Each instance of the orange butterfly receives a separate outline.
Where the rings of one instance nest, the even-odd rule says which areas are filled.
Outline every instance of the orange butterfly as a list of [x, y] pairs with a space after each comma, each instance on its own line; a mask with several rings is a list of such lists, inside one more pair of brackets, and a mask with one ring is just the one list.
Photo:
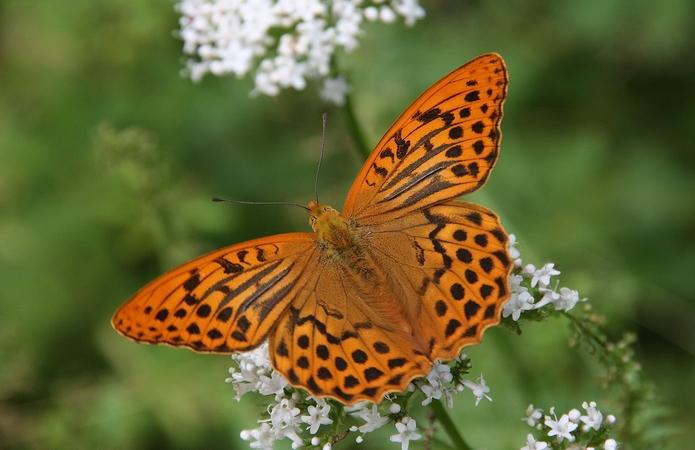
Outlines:
[[294, 385], [302, 387], [317, 397], [331, 397], [349, 405], [363, 399], [378, 402], [387, 392], [402, 391], [413, 378], [427, 374], [435, 360], [456, 358], [462, 347], [480, 342], [485, 329], [500, 322], [501, 307], [509, 295], [510, 260], [507, 249], [507, 236], [495, 214], [481, 206], [452, 200], [457, 196], [474, 191], [485, 183], [497, 159], [501, 135], [499, 126], [508, 82], [505, 64], [498, 54], [485, 54], [460, 67], [426, 90], [395, 122], [374, 149], [350, 189], [342, 212], [313, 201], [307, 204], [312, 233], [288, 233], [257, 239], [217, 250], [173, 269], [142, 288], [116, 312], [111, 322], [117, 331], [136, 341], [184, 346], [200, 352], [228, 353], [251, 350], [269, 338], [270, 357], [275, 368]]

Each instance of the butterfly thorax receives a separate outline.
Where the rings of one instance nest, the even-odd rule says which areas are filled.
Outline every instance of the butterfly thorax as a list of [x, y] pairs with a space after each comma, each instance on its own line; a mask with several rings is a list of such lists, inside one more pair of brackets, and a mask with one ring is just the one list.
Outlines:
[[339, 212], [330, 206], [320, 204], [312, 200], [308, 205], [310, 213], [309, 221], [312, 228], [317, 234], [319, 242], [325, 247], [327, 252], [335, 256], [351, 253], [359, 247], [357, 237], [348, 220], [341, 216]]

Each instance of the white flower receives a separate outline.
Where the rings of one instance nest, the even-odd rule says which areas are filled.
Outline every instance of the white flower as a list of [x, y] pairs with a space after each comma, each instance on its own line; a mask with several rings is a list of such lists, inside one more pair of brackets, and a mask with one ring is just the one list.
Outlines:
[[[561, 272], [555, 269], [554, 268], [554, 263], [546, 263], [543, 267], [534, 271], [531, 275], [531, 286], [534, 287], [537, 285], [544, 287], [549, 286], [552, 275], [553, 276], [559, 275]], [[533, 267], [533, 265], [528, 265], [527, 268]]]
[[534, 427], [539, 421], [542, 417], [542, 410], [534, 408], [534, 404], [529, 404], [526, 411], [526, 417], [520, 419], [526, 422], [529, 426]]
[[606, 417], [606, 421], [609, 425], [613, 425], [616, 421], [617, 420], [615, 416], [611, 414]]
[[425, 379], [421, 387], [420, 388], [426, 397], [422, 402], [422, 406], [430, 404], [433, 399], [440, 399], [444, 395], [447, 400], [447, 406], [452, 407], [453, 401], [453, 392], [455, 388], [449, 385], [453, 378], [450, 367], [446, 364], [435, 362], [432, 367], [432, 369]]
[[512, 273], [510, 276], [510, 288], [513, 294], [514, 293], [518, 293], [527, 290], [527, 288], [523, 286], [522, 287], [523, 279], [524, 279], [522, 275], [520, 275]]
[[348, 52], [354, 50], [358, 44], [357, 36], [361, 33], [360, 27], [363, 13], [359, 11], [357, 6], [354, 1], [348, 0], [334, 0], [332, 11], [335, 18], [337, 18], [335, 28], [335, 42], [339, 45], [345, 48]]
[[268, 376], [272, 370], [268, 355], [268, 345], [265, 343], [250, 352], [234, 354], [231, 358], [237, 362], [238, 368], [233, 367], [229, 369], [230, 377], [225, 380], [227, 383], [231, 383], [235, 389], [237, 399], [249, 392], [259, 390], [263, 385], [265, 390], [279, 388], [281, 381]]
[[613, 439], [608, 439], [604, 442], [603, 449], [606, 450], [616, 450], [618, 447], [618, 442]]
[[539, 290], [543, 295], [542, 297], [534, 306], [535, 310], [543, 307], [558, 300], [560, 298], [560, 294], [551, 289], [541, 287]]
[[307, 409], [308, 415], [302, 416], [301, 420], [308, 425], [310, 434], [316, 434], [321, 425], [327, 425], [333, 423], [333, 420], [329, 418], [330, 406], [323, 400], [317, 401], [317, 406], [309, 406]]
[[545, 449], [549, 446], [546, 442], [540, 441], [536, 441], [532, 434], [528, 434], [527, 437], [527, 441], [526, 446], [523, 447], [519, 450], [541, 450]]
[[365, 434], [374, 431], [389, 422], [388, 417], [380, 416], [377, 405], [371, 403], [371, 409], [366, 406], [370, 404], [365, 403], [363, 407], [352, 413], [366, 422], [366, 423], [358, 428], [360, 432]]
[[506, 318], [511, 315], [514, 321], [519, 320], [521, 313], [524, 311], [530, 310], [535, 308], [534, 302], [534, 298], [525, 287], [520, 287], [518, 292], [513, 292], [509, 300], [503, 306], [502, 316]]
[[401, 17], [409, 26], [425, 15], [417, 0], [387, 0], [378, 8], [358, 0], [333, 0], [329, 2], [322, 0], [180, 0], [176, 7], [181, 15], [179, 36], [183, 42], [183, 52], [190, 57], [186, 64], [187, 74], [196, 82], [208, 73], [218, 76], [233, 75], [240, 78], [251, 73], [255, 80], [254, 94], [275, 95], [285, 88], [304, 89], [308, 79], [325, 79], [329, 76], [331, 59], [338, 50], [352, 51], [358, 46], [364, 18], [390, 23]]
[[416, 424], [415, 420], [409, 417], [404, 417], [401, 422], [397, 422], [395, 425], [398, 433], [390, 436], [390, 442], [401, 442], [401, 450], [408, 450], [409, 446], [409, 442], [421, 439], [421, 435], [416, 432]]
[[578, 423], [581, 415], [581, 413], [578, 409], [574, 408], [568, 412], [568, 416], [570, 420], [574, 423]]
[[258, 392], [262, 395], [275, 395], [277, 401], [284, 393], [284, 389], [288, 384], [285, 378], [279, 373], [273, 370], [270, 376], [264, 375], [261, 376], [258, 382], [257, 387]]
[[286, 437], [292, 440], [294, 445], [295, 444], [301, 445], [303, 441], [297, 434], [297, 428], [300, 419], [299, 416], [300, 412], [299, 408], [295, 407], [292, 399], [283, 399], [270, 410], [270, 418], [267, 420], [271, 422], [273, 428], [279, 437]]
[[536, 272], [536, 268], [535, 265], [531, 264], [526, 264], [522, 269], [521, 273], [528, 278], [532, 277], [535, 272]]
[[252, 350], [247, 352], [236, 354], [232, 357], [240, 362], [238, 363], [247, 362], [253, 364], [259, 368], [268, 369], [273, 369], [269, 358], [268, 345], [267, 341]]
[[490, 388], [486, 384], [482, 374], [479, 378], [477, 383], [469, 380], [464, 380], [463, 384], [472, 391], [473, 394], [476, 399], [475, 405], [477, 406], [483, 397], [491, 401], [492, 401], [491, 397], [486, 393], [490, 392]]
[[395, 13], [391, 8], [387, 6], [383, 6], [380, 10], [379, 15], [382, 22], [387, 23], [391, 23], [395, 21], [397, 17]]
[[572, 290], [565, 287], [561, 287], [559, 293], [559, 297], [553, 303], [556, 309], [563, 311], [568, 311], [575, 307], [575, 306], [579, 300], [579, 296], [578, 291]]
[[345, 77], [341, 76], [334, 78], [327, 78], [324, 80], [320, 95], [323, 99], [338, 106], [342, 106], [345, 102], [345, 98], [349, 90], [349, 86]]
[[520, 258], [520, 253], [517, 247], [518, 244], [517, 239], [515, 234], [509, 234], [508, 243], [508, 249], [509, 255], [513, 262], [516, 267], [521, 267], [522, 263], [521, 256]]
[[547, 288], [542, 287], [538, 290], [544, 294], [541, 300], [536, 303], [534, 307], [538, 309], [552, 302], [556, 310], [565, 311], [569, 311], [576, 305], [579, 300], [579, 296], [577, 291], [564, 287], [560, 289], [560, 293]]
[[596, 403], [592, 401], [591, 403], [583, 402], [582, 406], [586, 411], [586, 415], [582, 415], [580, 419], [584, 424], [584, 430], [587, 431], [590, 429], [599, 430], [603, 422], [603, 416], [601, 412], [596, 408]]
[[425, 12], [423, 8], [418, 4], [417, 0], [401, 0], [396, 2], [395, 1], [394, 10], [405, 19], [405, 24], [408, 26], [412, 26], [418, 20], [425, 16]]
[[548, 437], [557, 436], [558, 441], [561, 442], [565, 439], [569, 441], [573, 441], [574, 437], [571, 433], [579, 426], [571, 421], [568, 415], [564, 414], [559, 420], [553, 418], [547, 415], [545, 417], [545, 425], [551, 429], [548, 433]]
[[240, 434], [241, 439], [247, 441], [251, 441], [249, 445], [252, 449], [272, 450], [276, 435], [268, 423], [262, 423], [260, 427], [252, 430], [243, 430]]
[[371, 6], [364, 8], [364, 17], [369, 21], [376, 21], [379, 17], [379, 11], [376, 7], [372, 6]]

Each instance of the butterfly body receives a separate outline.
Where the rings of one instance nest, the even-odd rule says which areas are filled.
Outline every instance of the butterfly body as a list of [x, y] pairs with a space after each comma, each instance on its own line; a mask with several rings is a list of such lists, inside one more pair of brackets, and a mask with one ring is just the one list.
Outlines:
[[503, 303], [508, 299], [511, 264], [507, 249], [507, 235], [495, 214], [483, 207], [454, 199], [477, 189], [485, 183], [498, 157], [502, 109], [507, 87], [507, 73], [501, 56], [487, 53], [458, 68], [428, 89], [402, 114], [377, 145], [354, 182], [341, 212], [312, 200], [307, 206], [312, 232], [282, 234], [233, 245], [204, 255], [176, 268], [143, 287], [115, 313], [112, 323], [119, 332], [135, 341], [185, 346], [197, 351], [224, 353], [251, 350], [267, 340], [273, 365], [292, 385], [301, 386], [317, 397], [331, 397], [348, 404], [363, 400], [379, 401], [385, 393], [404, 390], [413, 378], [427, 374], [434, 360], [455, 358], [463, 347], [480, 342], [485, 329], [499, 323]]
[[317, 234], [317, 240], [326, 256], [337, 259], [342, 258], [350, 259], [358, 262], [361, 251], [360, 245], [360, 239], [353, 224], [342, 216], [339, 212], [330, 206], [324, 205], [311, 201], [307, 207], [310, 212], [310, 223], [314, 232]]

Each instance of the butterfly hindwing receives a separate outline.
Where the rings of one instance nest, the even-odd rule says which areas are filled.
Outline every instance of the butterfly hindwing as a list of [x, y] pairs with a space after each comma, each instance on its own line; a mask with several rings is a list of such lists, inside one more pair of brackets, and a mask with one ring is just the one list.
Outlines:
[[180, 266], [156, 279], [141, 289], [118, 310], [112, 320], [112, 324], [121, 334], [138, 341], [188, 347], [198, 351], [226, 353], [254, 348], [261, 343], [286, 309], [290, 301], [306, 282], [306, 275], [317, 257], [315, 235], [308, 233], [289, 233], [247, 242], [217, 250]]
[[451, 201], [423, 209], [387, 223], [374, 227], [371, 246], [399, 285], [409, 286], [409, 295], [403, 296], [410, 305], [411, 315], [418, 318], [419, 331], [428, 342], [428, 356], [432, 359], [449, 359], [457, 356], [463, 346], [480, 342], [485, 328], [499, 323], [502, 306], [509, 296], [509, 276], [512, 266], [507, 250], [508, 237], [495, 214], [483, 207], [469, 203]]
[[496, 161], [501, 135], [499, 127], [507, 88], [507, 72], [502, 58], [496, 54], [485, 54], [455, 70], [424, 92], [396, 121], [377, 145], [350, 189], [343, 211], [343, 216], [373, 222], [381, 222], [475, 190], [485, 182]]
[[[396, 304], [395, 300], [387, 295], [379, 298], [383, 303], [381, 315], [364, 299], [375, 298], [358, 291], [356, 283], [350, 282], [350, 275], [339, 266], [323, 261], [313, 289], [309, 289], [295, 300], [272, 334], [270, 341], [270, 352], [274, 367], [284, 375], [292, 384], [301, 386], [317, 397], [332, 397], [344, 403], [352, 404], [360, 400], [378, 401], [386, 392], [402, 391], [413, 378], [427, 373], [432, 363], [423, 352], [418, 352], [411, 336], [395, 326], [396, 320], [384, 320], [388, 304]], [[379, 286], [387, 286], [387, 280], [380, 280]]]

